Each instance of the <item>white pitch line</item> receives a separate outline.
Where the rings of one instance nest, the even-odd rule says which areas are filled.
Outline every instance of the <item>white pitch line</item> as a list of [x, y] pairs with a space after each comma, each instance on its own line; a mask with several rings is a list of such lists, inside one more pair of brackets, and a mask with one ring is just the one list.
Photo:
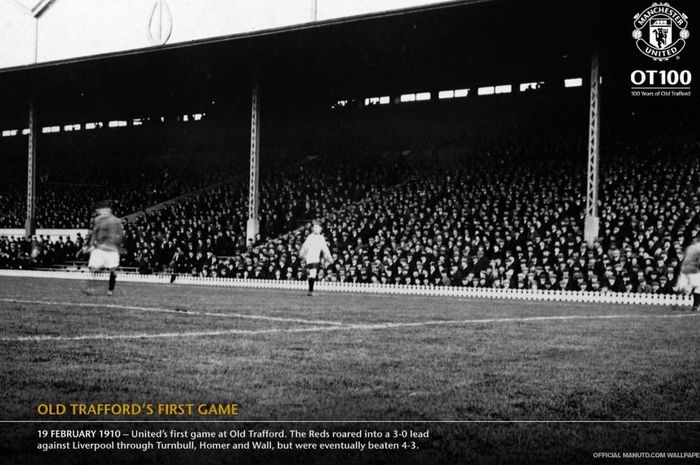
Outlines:
[[436, 325], [461, 325], [499, 323], [551, 321], [577, 320], [616, 319], [658, 319], [696, 317], [700, 314], [685, 313], [673, 315], [649, 315], [629, 314], [607, 315], [580, 315], [482, 319], [456, 320], [434, 320], [418, 322], [407, 322], [367, 324], [351, 324], [339, 326], [320, 326], [282, 329], [244, 330], [236, 329], [228, 330], [149, 334], [145, 333], [131, 334], [103, 334], [72, 336], [58, 336], [46, 335], [1, 337], [0, 342], [65, 341], [146, 339], [234, 335], [250, 335], [284, 333], [302, 333], [353, 330], [373, 330]]
[[[398, 327], [407, 327], [437, 325], [483, 324], [492, 323], [525, 322], [568, 320], [620, 319], [633, 318], [655, 319], [664, 318], [675, 318], [700, 316], [698, 313], [684, 313], [672, 315], [654, 315], [632, 314], [602, 315], [574, 315], [552, 316], [520, 317], [481, 319], [457, 320], [431, 320], [415, 322], [411, 322], [383, 323], [379, 329]], [[346, 326], [349, 328], [362, 329], [374, 329], [380, 325], [367, 325], [355, 324]]]
[[126, 334], [102, 334], [71, 336], [61, 336], [43, 335], [29, 336], [7, 337], [1, 337], [0, 342], [57, 341], [109, 340], [148, 339], [165, 338], [188, 337], [219, 336], [226, 335], [250, 335], [274, 333], [295, 332], [310, 332], [328, 329], [341, 328], [338, 326], [317, 326], [315, 327], [308, 327], [284, 329], [244, 330], [239, 329], [212, 331], [206, 331], [159, 333], [151, 334], [146, 333]]
[[170, 313], [180, 315], [207, 316], [259, 320], [321, 325], [330, 325], [337, 326], [344, 325], [344, 322], [325, 320], [315, 320], [279, 317], [233, 313], [223, 313], [192, 311], [181, 311], [173, 309], [154, 307], [145, 307], [100, 303], [72, 302], [65, 302], [38, 300], [28, 300], [4, 298], [0, 298], [0, 302], [32, 304], [41, 305], [106, 308], [147, 312]]

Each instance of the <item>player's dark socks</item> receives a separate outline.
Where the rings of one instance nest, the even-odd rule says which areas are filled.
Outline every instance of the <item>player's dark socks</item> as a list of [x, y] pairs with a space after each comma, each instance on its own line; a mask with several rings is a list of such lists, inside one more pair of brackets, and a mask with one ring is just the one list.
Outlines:
[[310, 278], [308, 279], [309, 287], [309, 292], [313, 292], [314, 288], [315, 279], [314, 278]]
[[698, 308], [700, 305], [700, 294], [696, 293], [693, 293], [693, 307]]
[[110, 292], [114, 290], [116, 282], [116, 273], [114, 272], [110, 272], [109, 281], [109, 288], [108, 288]]

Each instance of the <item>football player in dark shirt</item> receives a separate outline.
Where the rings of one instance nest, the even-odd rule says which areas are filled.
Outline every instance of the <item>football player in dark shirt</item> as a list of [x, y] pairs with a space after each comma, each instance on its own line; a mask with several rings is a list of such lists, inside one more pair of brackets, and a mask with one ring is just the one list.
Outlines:
[[[119, 265], [120, 253], [120, 248], [123, 238], [123, 229], [121, 220], [113, 215], [110, 202], [99, 202], [96, 207], [97, 216], [95, 217], [93, 230], [86, 250], [91, 254], [87, 265], [92, 273], [97, 273], [107, 269], [110, 273], [109, 278], [108, 295], [112, 295], [115, 287], [116, 279], [116, 269]], [[91, 279], [88, 281], [84, 292], [89, 295], [93, 295], [95, 291], [94, 287], [95, 281]]]

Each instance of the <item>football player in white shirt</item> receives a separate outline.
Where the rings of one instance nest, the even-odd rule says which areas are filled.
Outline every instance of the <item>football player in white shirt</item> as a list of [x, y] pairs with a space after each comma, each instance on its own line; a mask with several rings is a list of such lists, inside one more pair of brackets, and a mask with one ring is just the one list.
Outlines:
[[322, 228], [320, 224], [315, 223], [312, 227], [312, 231], [306, 239], [299, 252], [300, 258], [306, 262], [308, 281], [308, 296], [313, 296], [313, 291], [318, 272], [324, 258], [330, 263], [334, 261], [325, 238], [321, 235]]
[[687, 247], [681, 266], [681, 272], [679, 276], [678, 283], [675, 289], [693, 295], [692, 311], [696, 311], [700, 310], [700, 234], [698, 234], [691, 245]]

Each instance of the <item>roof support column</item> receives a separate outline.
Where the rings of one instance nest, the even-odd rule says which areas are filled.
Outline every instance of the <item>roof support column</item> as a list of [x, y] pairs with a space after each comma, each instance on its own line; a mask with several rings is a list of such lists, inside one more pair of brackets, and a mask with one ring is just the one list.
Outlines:
[[600, 84], [598, 51], [596, 49], [592, 54], [591, 67], [590, 96], [588, 142], [586, 215], [584, 229], [584, 238], [589, 248], [594, 246], [594, 242], [598, 239], [599, 229], [598, 202], [599, 182], [600, 115], [600, 101], [599, 88]]
[[32, 94], [29, 103], [28, 127], [29, 131], [28, 137], [27, 166], [27, 195], [25, 229], [25, 236], [29, 238], [35, 234], [36, 228], [36, 167], [37, 145], [37, 120], [35, 112], [35, 98]]
[[259, 94], [259, 85], [257, 82], [252, 85], [251, 110], [250, 147], [249, 172], [249, 185], [248, 216], [246, 232], [246, 245], [254, 244], [259, 231], [259, 169], [260, 117]]

